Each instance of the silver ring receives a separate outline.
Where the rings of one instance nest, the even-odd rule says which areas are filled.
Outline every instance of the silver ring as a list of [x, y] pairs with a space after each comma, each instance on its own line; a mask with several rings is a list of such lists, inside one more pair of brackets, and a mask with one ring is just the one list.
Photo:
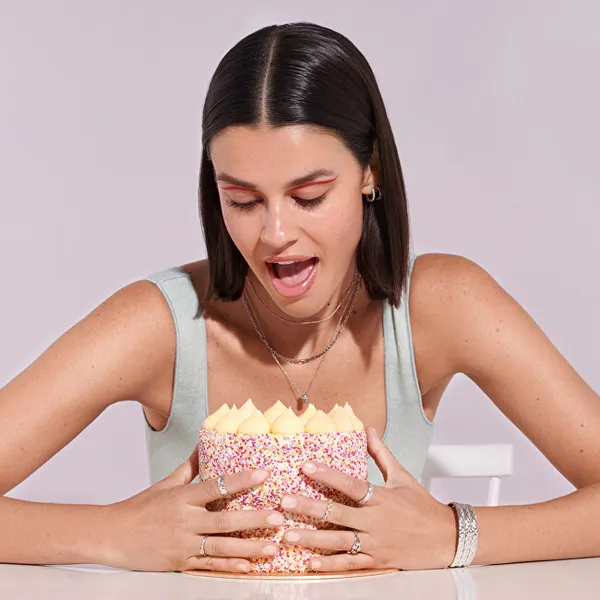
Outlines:
[[205, 545], [208, 538], [208, 536], [206, 535], [204, 535], [201, 542], [200, 549], [198, 554], [201, 556], [205, 556], [206, 554], [205, 549]]
[[365, 495], [362, 499], [358, 501], [358, 504], [365, 504], [372, 498], [374, 490], [374, 486], [372, 483], [368, 482], [368, 487], [367, 491]]
[[351, 549], [346, 553], [354, 555], [357, 554], [361, 551], [361, 544], [358, 532], [357, 531], [353, 531], [354, 535], [354, 541]]
[[320, 520], [322, 521], [320, 522], [327, 522], [328, 519], [333, 505], [333, 500], [328, 498], [326, 508], [324, 513]]
[[219, 474], [217, 478], [217, 486], [221, 495], [226, 496], [230, 495], [224, 483], [224, 474]]

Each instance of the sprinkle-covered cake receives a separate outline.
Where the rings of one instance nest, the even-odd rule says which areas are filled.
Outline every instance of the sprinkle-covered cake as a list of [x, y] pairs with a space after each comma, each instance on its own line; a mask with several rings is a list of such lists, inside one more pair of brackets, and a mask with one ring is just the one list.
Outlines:
[[322, 522], [317, 519], [284, 511], [279, 504], [285, 494], [300, 495], [323, 500], [330, 498], [336, 502], [356, 506], [352, 500], [340, 492], [322, 485], [305, 475], [300, 467], [309, 460], [320, 462], [355, 477], [366, 480], [368, 455], [366, 436], [362, 422], [356, 417], [350, 405], [336, 406], [327, 414], [311, 405], [299, 416], [278, 401], [262, 414], [249, 399], [241, 408], [223, 405], [207, 418], [199, 435], [199, 469], [202, 480], [250, 469], [266, 469], [271, 473], [264, 483], [252, 488], [215, 501], [206, 506], [210, 510], [276, 509], [283, 513], [286, 520], [282, 526], [238, 532], [232, 535], [246, 538], [273, 541], [281, 544], [275, 557], [249, 559], [254, 573], [301, 572], [308, 570], [309, 559], [327, 552], [292, 545], [282, 541], [283, 533], [290, 528], [341, 529], [337, 525]]

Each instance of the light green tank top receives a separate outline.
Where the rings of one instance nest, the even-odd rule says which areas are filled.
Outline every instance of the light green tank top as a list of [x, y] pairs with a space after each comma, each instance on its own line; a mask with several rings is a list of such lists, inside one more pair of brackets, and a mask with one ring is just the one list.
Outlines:
[[[199, 300], [189, 275], [178, 266], [154, 273], [146, 278], [158, 286], [168, 303], [174, 320], [176, 335], [176, 350], [175, 373], [171, 412], [166, 426], [160, 431], [154, 430], [144, 417], [151, 483], [155, 483], [172, 472], [189, 457], [197, 443], [198, 434], [207, 415], [207, 373], [205, 321], [199, 309]], [[387, 418], [383, 440], [398, 460], [415, 478], [420, 479], [433, 433], [433, 423], [424, 415], [415, 366], [408, 308], [410, 277], [416, 256], [412, 255], [409, 276], [400, 305], [397, 309], [384, 301], [383, 316]], [[373, 459], [369, 456], [369, 480], [375, 484], [383, 484], [383, 478]]]

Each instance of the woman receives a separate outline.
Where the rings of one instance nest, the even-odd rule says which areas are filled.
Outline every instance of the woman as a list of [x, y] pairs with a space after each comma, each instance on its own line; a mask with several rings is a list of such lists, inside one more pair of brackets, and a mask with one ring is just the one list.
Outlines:
[[[283, 542], [336, 551], [310, 564], [317, 571], [387, 567], [421, 569], [600, 555], [600, 405], [597, 394], [586, 385], [522, 308], [484, 270], [464, 257], [442, 254], [412, 256], [402, 173], [393, 136], [376, 80], [363, 55], [341, 34], [313, 24], [300, 23], [262, 28], [239, 42], [221, 61], [210, 84], [204, 108], [200, 206], [209, 259], [163, 271], [121, 289], [60, 338], [29, 367], [0, 391], [0, 491], [7, 493], [69, 442], [108, 406], [121, 400], [138, 399], [146, 417], [153, 485], [136, 496], [108, 506], [48, 505], [0, 498], [0, 561], [31, 564], [93, 562], [137, 570], [187, 570], [248, 571], [248, 557], [273, 554], [273, 544], [224, 536], [229, 532], [281, 523], [279, 511], [208, 512], [203, 505], [221, 495], [261, 484], [269, 473], [245, 472], [197, 484], [196, 435], [204, 417], [224, 403], [251, 399], [263, 411], [277, 398], [300, 413], [308, 401], [326, 411], [348, 400], [368, 428], [371, 486], [318, 464], [305, 464], [306, 474], [363, 503], [356, 509], [334, 504], [327, 517], [349, 531], [303, 531]], [[528, 506], [481, 508], [442, 505], [417, 483], [431, 439], [432, 423], [443, 392], [457, 372], [469, 376], [579, 490], [563, 498]], [[325, 504], [297, 496], [281, 499], [286, 510], [321, 518]]]

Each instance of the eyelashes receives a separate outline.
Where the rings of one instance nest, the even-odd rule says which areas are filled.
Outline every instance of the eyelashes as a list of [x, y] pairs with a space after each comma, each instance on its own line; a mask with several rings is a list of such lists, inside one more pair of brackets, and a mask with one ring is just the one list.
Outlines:
[[[316, 198], [310, 199], [293, 198], [302, 209], [311, 210], [315, 208], [325, 200], [327, 194], [324, 194]], [[240, 203], [242, 202], [237, 202], [229, 198], [226, 199], [227, 204], [233, 208], [246, 212], [250, 211], [261, 201], [257, 199], [249, 202]]]

